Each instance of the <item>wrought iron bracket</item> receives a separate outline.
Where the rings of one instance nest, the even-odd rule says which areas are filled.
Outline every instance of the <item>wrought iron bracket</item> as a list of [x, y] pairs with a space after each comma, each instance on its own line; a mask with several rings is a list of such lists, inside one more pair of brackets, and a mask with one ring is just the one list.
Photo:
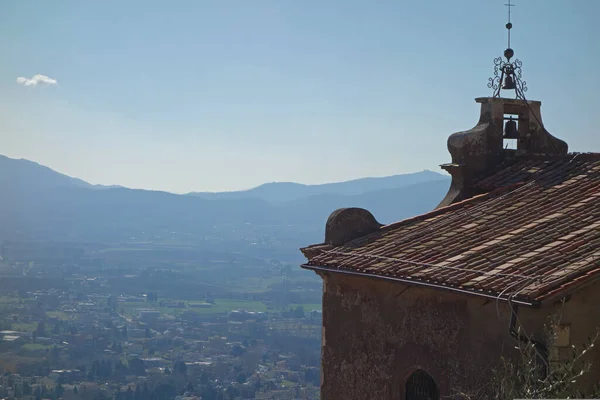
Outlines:
[[[515, 89], [515, 94], [517, 99], [525, 100], [524, 93], [528, 90], [526, 81], [522, 80], [522, 62], [516, 58], [512, 63], [508, 57], [507, 60], [503, 60], [501, 56], [494, 59], [494, 76], [489, 78], [488, 79], [488, 88], [493, 89], [493, 97], [500, 97], [500, 91], [503, 89]], [[514, 85], [510, 85], [511, 82]]]

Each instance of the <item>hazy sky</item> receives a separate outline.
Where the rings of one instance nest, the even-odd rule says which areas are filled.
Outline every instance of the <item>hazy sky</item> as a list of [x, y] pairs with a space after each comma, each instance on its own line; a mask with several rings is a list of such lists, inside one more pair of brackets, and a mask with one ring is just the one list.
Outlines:
[[[473, 98], [492, 94], [485, 84], [493, 71], [493, 58], [501, 55], [506, 45], [506, 0], [336, 0], [162, 0], [54, 1], [6, 0], [0, 2], [0, 154], [32, 160], [89, 182], [174, 191], [241, 189], [272, 181], [318, 183], [431, 169], [451, 160], [445, 146], [448, 134], [475, 126], [479, 110]], [[542, 111], [547, 130], [569, 143], [573, 151], [600, 151], [600, 131], [597, 127], [600, 104], [600, 23], [600, 0], [513, 0], [513, 48], [523, 63], [523, 75], [529, 86], [528, 98], [543, 101]]]

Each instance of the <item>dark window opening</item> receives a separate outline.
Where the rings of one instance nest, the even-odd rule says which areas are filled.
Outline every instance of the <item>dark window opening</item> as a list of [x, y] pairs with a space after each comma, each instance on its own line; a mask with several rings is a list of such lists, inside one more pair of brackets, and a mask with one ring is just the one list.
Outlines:
[[505, 114], [504, 117], [503, 145], [504, 149], [513, 150], [517, 150], [518, 146], [519, 126], [519, 115], [513, 114]]
[[440, 398], [439, 388], [431, 376], [426, 372], [422, 370], [415, 370], [408, 378], [406, 384], [406, 400], [439, 400]]

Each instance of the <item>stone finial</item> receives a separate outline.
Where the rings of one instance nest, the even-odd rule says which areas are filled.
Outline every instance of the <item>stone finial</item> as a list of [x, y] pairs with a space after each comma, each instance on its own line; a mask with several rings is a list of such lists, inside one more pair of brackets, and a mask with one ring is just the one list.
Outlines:
[[376, 221], [375, 217], [367, 210], [360, 208], [342, 208], [333, 212], [329, 217], [326, 224], [325, 235], [325, 243], [334, 246], [338, 246], [350, 241], [377, 231], [383, 225]]

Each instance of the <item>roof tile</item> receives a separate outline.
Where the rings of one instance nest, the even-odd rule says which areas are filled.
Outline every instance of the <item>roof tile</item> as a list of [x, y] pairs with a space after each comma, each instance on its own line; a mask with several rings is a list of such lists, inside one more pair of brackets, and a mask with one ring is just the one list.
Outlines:
[[316, 247], [317, 251], [308, 252], [308, 266], [359, 271], [375, 276], [387, 276], [419, 282], [435, 283], [457, 289], [466, 289], [489, 294], [511, 294], [516, 297], [536, 301], [574, 287], [587, 280], [600, 278], [600, 154], [571, 154], [566, 156], [547, 158], [537, 156], [519, 160], [478, 183], [477, 187], [486, 193], [415, 218], [382, 227], [380, 231], [338, 247]]

